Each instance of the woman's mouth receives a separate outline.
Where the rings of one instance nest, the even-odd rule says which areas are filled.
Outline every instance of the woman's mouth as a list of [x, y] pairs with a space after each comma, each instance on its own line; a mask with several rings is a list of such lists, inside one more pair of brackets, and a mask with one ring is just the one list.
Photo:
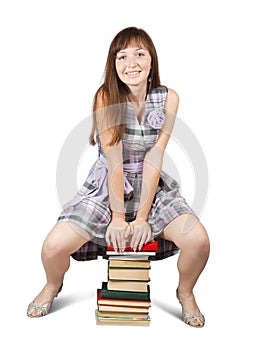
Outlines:
[[141, 73], [141, 71], [133, 71], [131, 72], [127, 72], [126, 75], [134, 77], [135, 76]]

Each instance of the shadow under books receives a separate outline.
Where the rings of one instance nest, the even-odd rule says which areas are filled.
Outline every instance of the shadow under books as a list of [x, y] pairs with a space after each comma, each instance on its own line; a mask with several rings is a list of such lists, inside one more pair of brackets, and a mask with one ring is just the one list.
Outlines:
[[174, 317], [179, 319], [182, 320], [182, 314], [181, 310], [178, 309], [178, 307], [171, 305], [173, 304], [167, 303], [159, 299], [154, 298], [153, 300], [152, 298], [152, 305], [154, 305], [162, 310], [167, 313]]

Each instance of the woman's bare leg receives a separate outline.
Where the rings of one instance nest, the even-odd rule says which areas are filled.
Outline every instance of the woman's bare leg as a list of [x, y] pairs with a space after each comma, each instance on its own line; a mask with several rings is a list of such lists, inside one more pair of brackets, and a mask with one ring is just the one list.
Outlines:
[[[178, 288], [179, 298], [184, 310], [192, 314], [198, 314], [200, 311], [195, 300], [193, 289], [208, 260], [210, 247], [208, 236], [206, 230], [198, 220], [193, 215], [185, 214], [187, 215], [182, 215], [169, 224], [165, 229], [162, 237], [175, 243], [181, 250], [177, 265], [179, 273], [179, 284]], [[199, 322], [198, 325], [202, 325]]]
[[[54, 298], [63, 282], [64, 276], [70, 265], [70, 255], [79, 249], [85, 243], [94, 237], [78, 226], [68, 222], [58, 222], [48, 235], [43, 244], [42, 251], [42, 262], [45, 270], [47, 282], [44, 287], [35, 299], [33, 304], [42, 305]], [[29, 314], [33, 316], [38, 313], [36, 310], [31, 310]]]

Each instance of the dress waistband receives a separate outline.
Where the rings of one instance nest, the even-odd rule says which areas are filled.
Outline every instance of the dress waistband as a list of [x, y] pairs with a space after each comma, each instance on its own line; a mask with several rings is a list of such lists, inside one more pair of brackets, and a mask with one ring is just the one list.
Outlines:
[[[95, 164], [94, 174], [93, 176], [97, 181], [97, 191], [93, 190], [94, 191], [89, 191], [85, 193], [79, 193], [71, 200], [65, 204], [63, 208], [65, 209], [70, 206], [74, 206], [81, 202], [84, 199], [90, 198], [95, 200], [99, 200], [99, 198], [108, 196], [108, 163], [107, 159], [103, 156], [99, 155], [98, 159]], [[127, 173], [141, 173], [143, 168], [142, 163], [135, 163], [131, 164], [124, 164], [124, 193], [129, 197], [134, 191], [133, 187], [129, 181], [126, 176]]]
[[[125, 173], [142, 173], [143, 171], [143, 160], [142, 162], [130, 163], [123, 163], [123, 169]], [[108, 167], [108, 162], [106, 158], [102, 155], [99, 156], [99, 157], [103, 164], [107, 167]]]

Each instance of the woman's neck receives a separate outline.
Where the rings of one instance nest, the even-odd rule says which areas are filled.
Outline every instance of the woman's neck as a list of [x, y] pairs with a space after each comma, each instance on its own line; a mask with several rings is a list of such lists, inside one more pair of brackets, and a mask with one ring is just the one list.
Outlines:
[[143, 102], [146, 100], [147, 88], [146, 83], [145, 86], [129, 86], [130, 91], [128, 97], [129, 98], [131, 102]]

